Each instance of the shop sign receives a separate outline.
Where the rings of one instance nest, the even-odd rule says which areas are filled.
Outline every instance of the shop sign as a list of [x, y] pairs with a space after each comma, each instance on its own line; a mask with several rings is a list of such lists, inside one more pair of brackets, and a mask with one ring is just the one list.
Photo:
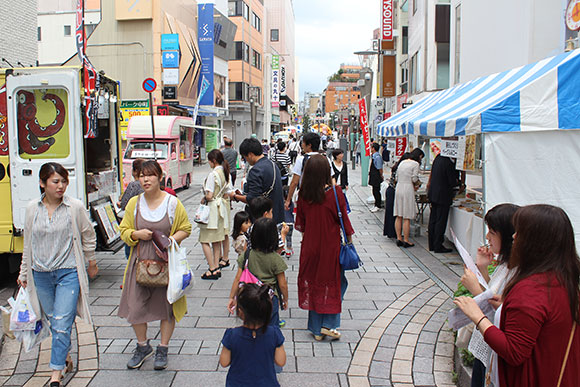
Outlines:
[[397, 66], [396, 61], [396, 56], [382, 56], [382, 70], [381, 74], [382, 78], [381, 89], [381, 97], [394, 97], [396, 94], [396, 70]]
[[441, 152], [440, 154], [445, 157], [453, 158], [457, 158], [458, 156], [459, 146], [459, 142], [456, 140], [442, 140], [441, 143]]
[[179, 69], [177, 68], [171, 68], [167, 69], [163, 69], [163, 81], [164, 85], [175, 85], [179, 84]]
[[572, 31], [580, 30], [580, 0], [571, 0], [568, 5], [565, 18], [567, 27]]
[[396, 101], [397, 105], [396, 108], [396, 112], [403, 110], [403, 103], [405, 103], [407, 102], [408, 94], [406, 93], [398, 96], [397, 97]]
[[161, 37], [161, 49], [162, 51], [169, 50], [179, 50], [179, 34], [162, 34]]
[[[198, 103], [199, 105], [212, 106], [214, 105], [214, 25], [214, 3], [198, 3], [198, 43], [201, 60], [201, 80], [204, 76], [209, 83], [209, 87]], [[200, 91], [202, 86], [200, 81], [198, 88], [198, 92]]]
[[392, 113], [390, 112], [386, 112], [388, 113], [384, 113], [383, 118], [383, 120], [385, 120], [391, 117]]
[[365, 147], [365, 155], [370, 157], [371, 151], [370, 134], [368, 124], [368, 117], [365, 98], [359, 100], [360, 124], [361, 129], [363, 134], [363, 138]]
[[395, 155], [396, 157], [400, 157], [405, 153], [407, 146], [407, 138], [405, 137], [400, 137], [395, 140], [396, 144], [395, 145]]
[[281, 65], [280, 68], [280, 95], [282, 96], [286, 96], [286, 69], [285, 65]]
[[119, 126], [120, 126], [121, 136], [123, 140], [126, 140], [126, 134], [129, 121], [131, 117], [136, 116], [149, 116], [149, 100], [125, 100], [121, 101], [120, 112], [121, 116]]
[[394, 140], [387, 140], [387, 150], [388, 150], [392, 152], [396, 150], [396, 141]]
[[165, 68], [178, 68], [179, 66], [179, 51], [174, 50], [176, 51], [164, 51], [162, 54], [162, 67]]
[[381, 31], [382, 40], [393, 41], [393, 0], [382, 0], [382, 20], [381, 27], [382, 33]]
[[177, 87], [175, 86], [164, 86], [163, 91], [163, 99], [169, 100], [173, 100], [177, 99], [177, 93], [176, 91]]
[[157, 115], [161, 116], [165, 116], [169, 115], [169, 106], [167, 105], [157, 105]]
[[279, 104], [280, 98], [280, 76], [279, 59], [279, 55], [272, 55], [272, 84], [271, 107], [279, 107], [280, 103]]

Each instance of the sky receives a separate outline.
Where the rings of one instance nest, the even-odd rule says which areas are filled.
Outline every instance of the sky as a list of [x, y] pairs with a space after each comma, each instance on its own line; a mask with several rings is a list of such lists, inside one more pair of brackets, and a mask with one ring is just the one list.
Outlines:
[[366, 50], [372, 47], [372, 32], [380, 25], [380, 0], [294, 0], [296, 39], [296, 53], [299, 63], [299, 84], [300, 100], [302, 100], [305, 92], [321, 93], [327, 85], [329, 77], [339, 69], [341, 63], [354, 64], [359, 64], [358, 57], [353, 52]]

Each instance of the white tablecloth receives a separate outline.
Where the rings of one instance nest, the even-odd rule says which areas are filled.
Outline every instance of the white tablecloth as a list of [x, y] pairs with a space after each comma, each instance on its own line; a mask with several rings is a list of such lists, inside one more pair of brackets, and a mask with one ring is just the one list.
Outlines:
[[449, 240], [453, 242], [453, 238], [451, 237], [450, 228], [453, 230], [459, 241], [463, 246], [472, 256], [475, 263], [477, 249], [484, 244], [484, 223], [483, 219], [475, 215], [474, 213], [459, 209], [456, 207], [451, 207], [445, 235]]

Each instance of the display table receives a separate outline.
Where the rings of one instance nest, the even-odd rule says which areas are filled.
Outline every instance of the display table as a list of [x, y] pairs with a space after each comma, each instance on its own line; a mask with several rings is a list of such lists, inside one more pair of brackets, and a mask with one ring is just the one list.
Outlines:
[[449, 240], [453, 242], [453, 239], [451, 235], [450, 228], [453, 230], [458, 240], [471, 255], [475, 262], [477, 249], [484, 244], [484, 222], [482, 218], [476, 216], [474, 212], [470, 212], [456, 207], [451, 207], [445, 235]]

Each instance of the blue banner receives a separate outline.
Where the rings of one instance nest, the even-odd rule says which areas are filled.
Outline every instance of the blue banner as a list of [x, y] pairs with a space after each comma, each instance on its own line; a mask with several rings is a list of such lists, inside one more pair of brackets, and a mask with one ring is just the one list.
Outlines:
[[[210, 3], [198, 4], [198, 43], [202, 62], [200, 78], [201, 80], [205, 79], [210, 85], [205, 85], [200, 80], [198, 89], [201, 96], [200, 105], [214, 105], [214, 45], [214, 4]], [[204, 93], [201, 93], [202, 87], [207, 87]]]

